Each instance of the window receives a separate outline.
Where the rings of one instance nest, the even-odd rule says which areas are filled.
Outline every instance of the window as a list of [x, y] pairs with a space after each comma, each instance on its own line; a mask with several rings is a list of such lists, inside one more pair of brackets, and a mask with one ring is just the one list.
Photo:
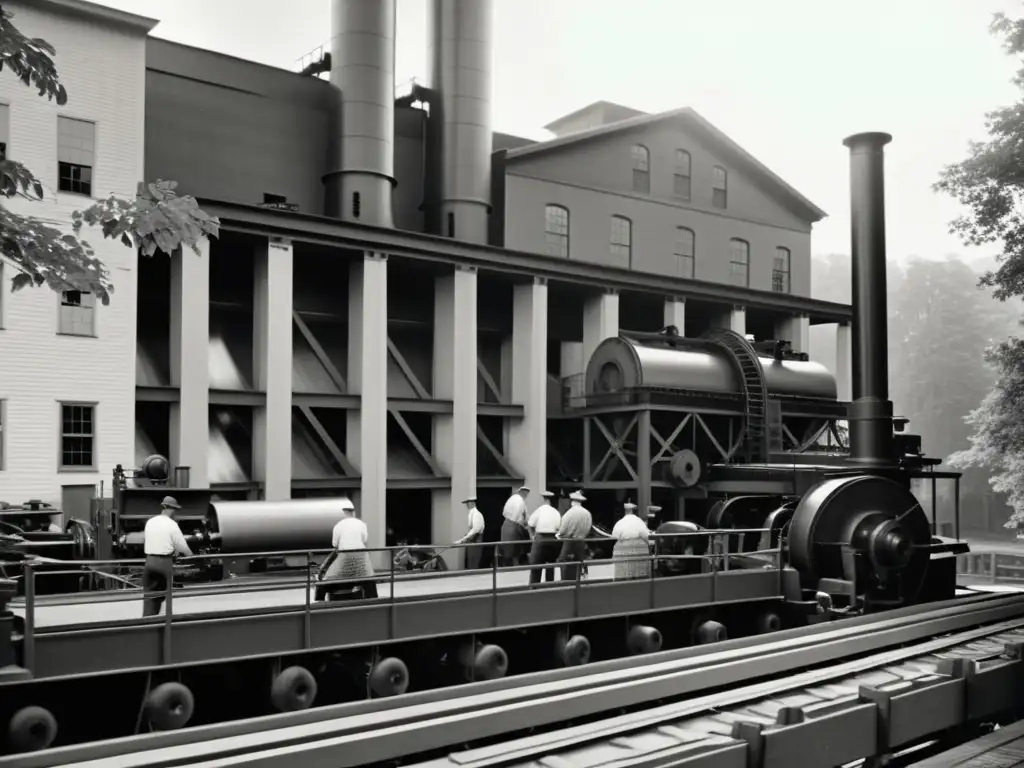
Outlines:
[[62, 403], [60, 407], [61, 413], [61, 446], [60, 469], [92, 469], [95, 465], [95, 406], [90, 404], [78, 404]]
[[58, 117], [58, 153], [59, 191], [92, 196], [93, 171], [95, 156], [95, 124], [91, 122], [63, 117]]
[[643, 145], [637, 144], [632, 147], [633, 179], [633, 187], [634, 191], [645, 193], [650, 193], [650, 159], [649, 150]]
[[689, 152], [678, 148], [676, 152], [674, 176], [674, 195], [681, 200], [689, 201], [691, 198], [691, 156]]
[[569, 213], [567, 209], [558, 205], [547, 205], [545, 209], [545, 254], [565, 258], [569, 258]]
[[675, 248], [674, 252], [680, 264], [680, 273], [682, 277], [690, 279], [694, 278], [695, 256], [695, 237], [694, 233], [691, 229], [684, 227], [677, 227], [676, 234]]
[[610, 252], [612, 256], [622, 259], [628, 267], [632, 267], [631, 248], [631, 221], [627, 218], [615, 215], [611, 217], [611, 225]]
[[791, 254], [788, 248], [781, 247], [777, 247], [773, 265], [772, 280], [772, 290], [776, 292], [789, 293], [791, 289], [790, 286], [790, 274]]
[[749, 245], [746, 241], [739, 239], [732, 239], [730, 242], [730, 282], [736, 285], [747, 287], [749, 284], [749, 260], [750, 250]]
[[724, 209], [727, 208], [727, 172], [722, 166], [715, 166], [713, 170], [713, 196], [712, 203], [713, 207]]
[[95, 296], [91, 293], [76, 291], [65, 291], [61, 293], [58, 333], [67, 335], [86, 336], [95, 336]]

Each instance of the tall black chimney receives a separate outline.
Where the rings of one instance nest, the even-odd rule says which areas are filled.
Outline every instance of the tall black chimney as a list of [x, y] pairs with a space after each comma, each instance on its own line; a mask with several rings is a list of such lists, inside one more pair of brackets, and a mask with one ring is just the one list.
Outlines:
[[889, 134], [872, 132], [853, 135], [843, 141], [850, 151], [853, 327], [852, 336], [853, 399], [849, 411], [850, 461], [861, 466], [882, 467], [896, 463], [893, 453], [893, 409], [888, 390], [887, 341], [887, 301], [884, 185], [884, 146], [893, 139]]

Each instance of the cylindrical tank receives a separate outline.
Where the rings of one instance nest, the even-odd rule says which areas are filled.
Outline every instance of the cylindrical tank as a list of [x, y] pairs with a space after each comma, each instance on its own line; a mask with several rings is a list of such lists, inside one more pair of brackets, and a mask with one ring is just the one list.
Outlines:
[[208, 511], [208, 522], [211, 532], [220, 534], [220, 549], [225, 552], [266, 552], [309, 549], [323, 549], [331, 547], [333, 527], [343, 518], [343, 509], [351, 503], [345, 498], [318, 498], [281, 501], [219, 501], [210, 503]]
[[[586, 392], [588, 396], [610, 394], [640, 387], [686, 390], [715, 393], [738, 393], [742, 391], [740, 377], [725, 351], [704, 343], [687, 343], [687, 339], [679, 339], [677, 347], [649, 346], [624, 337], [605, 339], [597, 348], [588, 362], [586, 373]], [[759, 357], [769, 394], [836, 400], [837, 388], [835, 379], [824, 366], [813, 362], [795, 361], [776, 361], [769, 357]]]
[[348, 221], [387, 227], [393, 226], [392, 193], [394, 183], [394, 133], [396, 0], [332, 0], [332, 34], [330, 83], [338, 89], [332, 120], [332, 140], [329, 145], [329, 171], [324, 177], [326, 214]]
[[440, 210], [440, 230], [442, 235], [476, 243], [487, 243], [490, 205], [492, 125], [493, 0], [431, 0], [429, 11], [428, 63], [430, 74], [430, 87], [438, 96], [431, 105], [431, 120], [438, 135], [433, 144], [440, 156], [434, 164], [436, 192]]

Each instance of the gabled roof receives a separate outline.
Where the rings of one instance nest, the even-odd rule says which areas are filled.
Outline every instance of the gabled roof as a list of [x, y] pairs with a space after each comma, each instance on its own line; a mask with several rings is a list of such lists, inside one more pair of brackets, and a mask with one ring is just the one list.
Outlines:
[[506, 153], [506, 163], [511, 164], [520, 159], [524, 159], [578, 145], [583, 142], [641, 129], [666, 121], [678, 121], [688, 130], [707, 139], [712, 145], [720, 149], [741, 167], [775, 190], [798, 210], [804, 212], [810, 221], [815, 222], [827, 217], [827, 213], [814, 204], [753, 156], [691, 108], [686, 107], [657, 114], [642, 114], [638, 116], [510, 150]]

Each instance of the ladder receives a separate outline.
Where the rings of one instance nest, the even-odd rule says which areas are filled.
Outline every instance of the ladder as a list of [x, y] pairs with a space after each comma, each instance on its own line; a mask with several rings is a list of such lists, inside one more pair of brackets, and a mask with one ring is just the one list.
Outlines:
[[741, 393], [745, 402], [744, 426], [745, 430], [744, 452], [746, 461], [754, 463], [767, 463], [769, 459], [768, 420], [768, 394], [762, 368], [756, 352], [750, 342], [742, 335], [728, 329], [717, 329], [708, 333], [706, 338], [725, 350], [740, 376]]

